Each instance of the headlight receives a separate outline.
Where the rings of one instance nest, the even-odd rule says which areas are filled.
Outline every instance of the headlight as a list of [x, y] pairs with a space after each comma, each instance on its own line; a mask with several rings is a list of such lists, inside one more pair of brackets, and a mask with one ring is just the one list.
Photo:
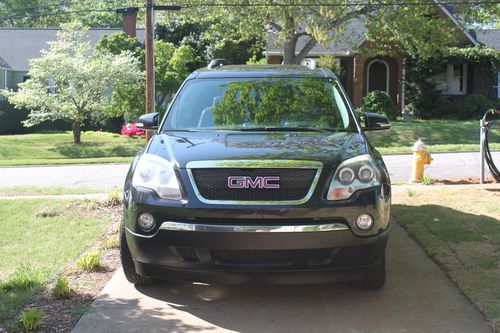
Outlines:
[[133, 176], [132, 183], [133, 187], [140, 187], [154, 190], [161, 198], [172, 200], [180, 200], [181, 196], [179, 184], [172, 165], [166, 160], [156, 155], [149, 154], [145, 154], [140, 157]]
[[370, 155], [360, 155], [342, 162], [339, 166], [330, 185], [327, 196], [327, 200], [346, 200], [357, 190], [379, 185], [379, 179], [372, 159]]

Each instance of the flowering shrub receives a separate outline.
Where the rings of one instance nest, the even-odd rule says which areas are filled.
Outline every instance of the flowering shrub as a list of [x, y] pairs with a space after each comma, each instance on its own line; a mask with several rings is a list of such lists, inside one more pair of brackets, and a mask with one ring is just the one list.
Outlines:
[[139, 129], [135, 123], [131, 123], [133, 124], [127, 124], [122, 126], [121, 133], [121, 135], [126, 136], [140, 136], [145, 134], [145, 131], [141, 129]]

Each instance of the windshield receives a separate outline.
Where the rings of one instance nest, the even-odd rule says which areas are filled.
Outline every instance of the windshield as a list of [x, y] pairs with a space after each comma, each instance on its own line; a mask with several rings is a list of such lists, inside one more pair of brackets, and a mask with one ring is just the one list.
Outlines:
[[168, 114], [162, 130], [283, 130], [292, 129], [308, 131], [322, 130], [335, 131], [356, 131], [356, 127], [337, 82], [320, 78], [231, 78], [229, 79], [201, 79], [188, 81], [178, 95]]

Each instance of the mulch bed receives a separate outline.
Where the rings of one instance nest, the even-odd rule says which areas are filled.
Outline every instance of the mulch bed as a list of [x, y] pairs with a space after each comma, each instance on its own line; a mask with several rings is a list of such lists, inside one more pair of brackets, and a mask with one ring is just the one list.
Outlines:
[[[431, 179], [434, 181], [435, 185], [459, 185], [476, 184], [480, 184], [480, 179], [475, 177], [464, 177], [460, 178], [438, 179]], [[496, 181], [493, 177], [486, 177], [484, 183], [487, 184], [497, 184], [500, 182]]]
[[[77, 269], [75, 262], [70, 262], [61, 274], [69, 280], [69, 284], [72, 290], [71, 296], [66, 299], [58, 299], [53, 296], [50, 287], [47, 288], [24, 305], [20, 312], [32, 308], [36, 308], [44, 312], [42, 326], [34, 332], [45, 333], [53, 332], [60, 333], [70, 332], [84, 313], [88, 310], [92, 302], [98, 295], [120, 265], [120, 258], [117, 243], [110, 247], [107, 239], [118, 238], [119, 222], [121, 219], [121, 206], [113, 207], [101, 207], [102, 210], [113, 215], [112, 222], [104, 234], [82, 253], [99, 248], [101, 253], [100, 260], [100, 269], [94, 272], [86, 272]], [[6, 328], [0, 327], [0, 333], [9, 332]], [[14, 321], [18, 318], [16, 316], [6, 321]]]

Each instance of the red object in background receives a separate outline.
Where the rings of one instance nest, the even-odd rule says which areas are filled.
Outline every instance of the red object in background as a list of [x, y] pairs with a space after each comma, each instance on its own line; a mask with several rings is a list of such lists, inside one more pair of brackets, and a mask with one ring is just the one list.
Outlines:
[[121, 129], [121, 135], [128, 136], [132, 136], [137, 135], [135, 136], [140, 136], [145, 134], [145, 131], [141, 129], [137, 128], [136, 124], [134, 123], [131, 124], [123, 125]]

